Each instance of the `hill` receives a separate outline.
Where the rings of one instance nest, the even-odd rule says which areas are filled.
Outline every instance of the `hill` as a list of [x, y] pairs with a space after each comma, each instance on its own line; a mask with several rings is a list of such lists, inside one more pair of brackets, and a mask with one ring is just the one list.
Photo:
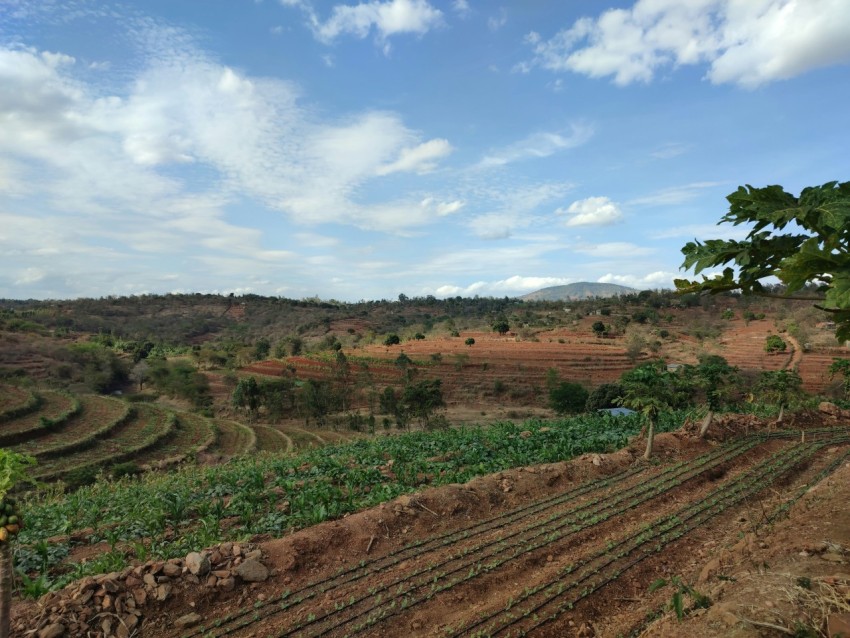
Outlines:
[[547, 287], [520, 297], [523, 301], [563, 301], [585, 299], [597, 297], [605, 298], [620, 295], [634, 294], [639, 291], [633, 288], [610, 283], [576, 282], [567, 285]]

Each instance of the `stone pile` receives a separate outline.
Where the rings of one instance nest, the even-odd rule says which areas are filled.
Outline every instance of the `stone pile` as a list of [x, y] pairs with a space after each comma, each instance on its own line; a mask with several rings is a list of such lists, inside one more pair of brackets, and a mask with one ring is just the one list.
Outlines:
[[[93, 638], [128, 638], [145, 634], [142, 628], [146, 608], [155, 605], [161, 608], [178, 596], [191, 601], [188, 605], [193, 606], [196, 597], [213, 592], [229, 593], [246, 583], [264, 582], [271, 573], [263, 563], [261, 549], [227, 542], [208, 549], [165, 561], [151, 561], [116, 572], [83, 578], [60, 591], [45, 594], [24, 617], [13, 619], [13, 628], [16, 634], [44, 638], [69, 638], [75, 636], [89, 636]], [[194, 611], [176, 618], [175, 626], [187, 628], [203, 621], [202, 616]]]

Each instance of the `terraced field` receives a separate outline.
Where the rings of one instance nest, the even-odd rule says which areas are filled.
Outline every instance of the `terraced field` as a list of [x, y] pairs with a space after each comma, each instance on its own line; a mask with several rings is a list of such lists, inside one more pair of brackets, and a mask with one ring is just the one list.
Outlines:
[[144, 469], [162, 469], [192, 458], [207, 463], [216, 463], [256, 451], [287, 453], [348, 440], [353, 437], [345, 433], [319, 433], [295, 427], [243, 424], [226, 420], [211, 420], [193, 413], [175, 412], [156, 404], [132, 404], [116, 398], [93, 395], [76, 396], [48, 390], [31, 391], [12, 385], [0, 384], [0, 398], [4, 416], [0, 421], [0, 445], [34, 456], [39, 463], [33, 473], [41, 480], [63, 479], [129, 461]]
[[[279, 638], [431, 636], [472, 637], [497, 636], [552, 638], [573, 635], [581, 619], [595, 617], [636, 600], [634, 591], [643, 592], [676, 556], [686, 555], [691, 536], [707, 527], [723, 529], [745, 504], [765, 493], [782, 494], [760, 518], [768, 522], [850, 458], [850, 427], [812, 429], [805, 433], [785, 431], [742, 436], [699, 455], [658, 467], [632, 464], [599, 479], [581, 483], [509, 509], [468, 522], [458, 518], [452, 527], [370, 557], [356, 551], [339, 570], [326, 572], [324, 577], [306, 577], [314, 568], [272, 597], [223, 614], [221, 606], [207, 610], [208, 622], [196, 629], [163, 633], [184, 638], [261, 636]], [[439, 517], [439, 506], [425, 498], [422, 509]], [[328, 530], [313, 535], [329, 545]], [[305, 551], [306, 540], [294, 539], [293, 546]], [[354, 531], [337, 530], [345, 539]], [[418, 501], [406, 499], [409, 508]]]

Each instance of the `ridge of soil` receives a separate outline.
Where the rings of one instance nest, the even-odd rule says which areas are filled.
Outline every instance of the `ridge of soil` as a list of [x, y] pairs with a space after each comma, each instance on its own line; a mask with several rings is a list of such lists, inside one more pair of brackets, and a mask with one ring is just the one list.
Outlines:
[[[390, 638], [400, 636], [518, 635], [513, 631], [540, 638], [578, 636], [769, 636], [765, 623], [791, 627], [815, 612], [801, 604], [794, 573], [805, 573], [819, 593], [823, 582], [841, 598], [844, 579], [849, 583], [850, 514], [849, 414], [798, 414], [791, 423], [796, 433], [777, 438], [775, 424], [749, 416], [725, 415], [716, 419], [704, 440], [695, 436], [699, 423], [656, 437], [655, 461], [641, 462], [644, 441], [638, 440], [614, 454], [586, 454], [566, 462], [510, 470], [401, 497], [391, 502], [279, 538], [251, 538], [251, 547], [270, 570], [267, 580], [243, 582], [238, 577], [231, 588], [204, 584], [204, 579], [176, 580], [163, 601], [152, 588], [135, 634], [152, 638], [358, 635]], [[80, 594], [76, 585], [34, 601], [15, 603], [13, 636], [32, 635], [28, 631], [71, 622], [60, 615], [65, 600]], [[667, 608], [673, 589], [670, 586], [649, 593], [651, 583], [677, 576], [716, 603], [709, 609], [696, 610], [680, 625]], [[791, 517], [768, 523], [769, 516], [782, 504], [799, 498], [789, 510]], [[175, 621], [196, 613], [198, 624], [177, 628]], [[827, 616], [840, 611], [841, 606], [811, 619], [826, 628]], [[786, 588], [797, 602], [781, 604]], [[817, 431], [830, 426], [842, 436]], [[95, 625], [90, 636], [106, 635]], [[833, 609], [818, 598], [820, 609]]]

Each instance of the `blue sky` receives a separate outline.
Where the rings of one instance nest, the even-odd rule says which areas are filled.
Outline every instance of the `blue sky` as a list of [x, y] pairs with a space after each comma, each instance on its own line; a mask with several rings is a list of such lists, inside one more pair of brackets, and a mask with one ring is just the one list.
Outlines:
[[59, 298], [171, 292], [234, 292], [353, 301], [407, 296], [514, 295], [573, 281], [604, 281], [644, 288], [670, 287], [681, 262], [680, 247], [694, 238], [743, 237], [743, 229], [714, 226], [726, 210], [725, 196], [741, 184], [781, 184], [794, 193], [808, 185], [850, 179], [850, 3], [844, 0], [586, 0], [493, 2], [480, 0], [374, 0], [363, 2], [292, 0], [155, 0], [121, 3], [80, 0], [0, 0], [0, 298]]

